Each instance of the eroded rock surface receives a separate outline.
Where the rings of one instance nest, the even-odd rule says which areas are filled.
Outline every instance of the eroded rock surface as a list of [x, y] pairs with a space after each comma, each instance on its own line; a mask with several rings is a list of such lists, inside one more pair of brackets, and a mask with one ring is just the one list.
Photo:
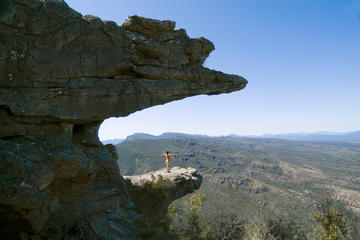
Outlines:
[[[168, 206], [175, 200], [195, 191], [195, 190], [200, 188], [202, 181], [202, 176], [193, 168], [188, 168], [172, 167], [170, 173], [167, 172], [165, 168], [147, 173], [142, 175], [124, 176], [125, 180], [129, 181], [127, 188], [133, 201], [137, 208], [141, 209], [141, 212], [146, 212], [145, 215], [150, 217], [149, 221], [156, 221], [160, 222], [165, 216], [168, 210]], [[149, 201], [149, 199], [153, 199], [156, 201]]]
[[136, 239], [132, 226], [137, 217], [135, 213], [123, 178], [119, 173], [115, 151], [111, 145], [103, 146], [98, 139], [98, 128], [103, 120], [112, 116], [124, 116], [144, 108], [199, 94], [218, 94], [240, 90], [246, 86], [247, 81], [241, 77], [204, 68], [202, 64], [214, 47], [212, 43], [204, 38], [189, 38], [183, 29], [176, 30], [174, 21], [162, 21], [133, 16], [120, 26], [111, 21], [105, 21], [93, 16], [83, 16], [69, 7], [62, 0], [3, 0], [0, 4], [0, 181], [0, 239], [33, 236], [38, 238], [67, 239]]

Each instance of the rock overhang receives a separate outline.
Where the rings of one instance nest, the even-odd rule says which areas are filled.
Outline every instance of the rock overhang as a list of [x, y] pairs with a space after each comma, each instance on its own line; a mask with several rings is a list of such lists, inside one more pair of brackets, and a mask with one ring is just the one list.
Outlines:
[[184, 29], [174, 30], [175, 22], [167, 20], [162, 21], [135, 16], [131, 16], [120, 26], [111, 21], [102, 21], [100, 18], [88, 15], [84, 16], [69, 8], [64, 1], [33, 1], [17, 0], [9, 4], [7, 12], [3, 12], [0, 18], [0, 27], [2, 32], [1, 57], [0, 105], [7, 107], [13, 116], [37, 117], [52, 121], [87, 122], [101, 121], [109, 117], [120, 117], [148, 107], [201, 94], [222, 94], [243, 89], [248, 82], [240, 76], [220, 72], [203, 67], [202, 64], [214, 48], [213, 44], [205, 38], [189, 38]]
[[[125, 180], [129, 181], [127, 184], [127, 188], [131, 197], [135, 204], [139, 208], [139, 212], [147, 212], [146, 216], [142, 217], [157, 219], [156, 221], [160, 221], [164, 219], [168, 211], [168, 207], [171, 203], [180, 198], [192, 193], [196, 190], [200, 188], [203, 178], [201, 174], [194, 168], [183, 168], [175, 166], [167, 173], [166, 168], [139, 175], [128, 176], [124, 176]], [[157, 199], [152, 199], [155, 193]]]

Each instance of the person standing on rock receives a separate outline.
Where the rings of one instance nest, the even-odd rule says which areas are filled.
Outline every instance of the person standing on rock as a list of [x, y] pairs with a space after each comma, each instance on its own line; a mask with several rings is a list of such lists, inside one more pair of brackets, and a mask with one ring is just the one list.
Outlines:
[[166, 169], [167, 173], [170, 173], [170, 168], [169, 164], [171, 156], [172, 157], [174, 157], [174, 154], [169, 154], [169, 151], [166, 151], [168, 152], [162, 154], [162, 156], [165, 156], [166, 164]]

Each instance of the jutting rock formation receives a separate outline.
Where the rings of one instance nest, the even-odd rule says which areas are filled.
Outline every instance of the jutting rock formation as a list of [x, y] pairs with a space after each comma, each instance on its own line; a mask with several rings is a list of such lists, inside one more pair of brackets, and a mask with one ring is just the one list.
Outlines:
[[[158, 220], [163, 220], [168, 210], [168, 206], [175, 200], [195, 191], [200, 188], [202, 181], [202, 176], [198, 173], [196, 169], [190, 167], [186, 169], [174, 166], [168, 174], [165, 168], [147, 173], [142, 175], [124, 176], [125, 180], [128, 180], [127, 189], [131, 197], [137, 208], [140, 208], [142, 212], [146, 212], [148, 219], [143, 219], [143, 221], [152, 222], [152, 225], [161, 221]], [[154, 201], [149, 201], [149, 199], [154, 199]]]
[[111, 21], [105, 21], [93, 16], [83, 16], [69, 7], [66, 3], [60, 0], [2, 0], [0, 4], [0, 229], [1, 239], [20, 237], [24, 239], [32, 235], [38, 238], [67, 239], [136, 239], [133, 225], [137, 217], [123, 178], [116, 163], [117, 156], [112, 145], [102, 146], [97, 134], [100, 123], [108, 117], [120, 117], [148, 107], [199, 94], [221, 94], [243, 89], [248, 82], [240, 76], [226, 74], [205, 68], [202, 64], [214, 47], [212, 43], [204, 38], [189, 38], [183, 29], [176, 30], [174, 21], [162, 21], [132, 16], [120, 26]]

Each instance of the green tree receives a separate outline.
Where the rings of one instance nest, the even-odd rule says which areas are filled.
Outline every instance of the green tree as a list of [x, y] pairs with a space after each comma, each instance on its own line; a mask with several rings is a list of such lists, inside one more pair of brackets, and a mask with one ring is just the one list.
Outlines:
[[192, 237], [192, 239], [201, 239], [202, 234], [202, 229], [200, 226], [200, 212], [201, 208], [205, 202], [206, 201], [206, 197], [202, 194], [196, 194], [198, 195], [194, 195], [190, 198], [186, 199], [186, 204], [189, 211], [188, 220], [188, 224], [187, 235], [193, 236]]
[[321, 236], [321, 240], [340, 240], [341, 238], [346, 236], [347, 230], [346, 231], [346, 226], [343, 215], [343, 214], [339, 211], [332, 208], [327, 211], [322, 213], [320, 212], [315, 213], [313, 217], [319, 225], [320, 224], [319, 228]]
[[175, 235], [179, 237], [182, 240], [200, 240], [204, 239], [204, 227], [201, 218], [201, 209], [207, 198], [202, 194], [196, 194], [189, 198], [184, 199], [175, 204], [169, 206], [169, 210], [167, 216], [167, 221], [169, 226], [169, 230]]

